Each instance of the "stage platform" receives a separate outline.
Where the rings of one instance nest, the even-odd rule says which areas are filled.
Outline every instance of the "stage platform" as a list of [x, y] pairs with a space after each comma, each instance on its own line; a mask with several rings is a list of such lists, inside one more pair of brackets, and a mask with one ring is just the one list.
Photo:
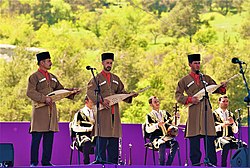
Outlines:
[[[104, 165], [100, 164], [95, 164], [93, 165], [60, 165], [50, 166], [46, 166], [46, 168], [81, 168], [79, 167], [84, 168], [161, 168], [165, 166], [155, 165], [118, 165], [102, 164]], [[176, 168], [193, 167], [198, 167], [196, 166], [166, 166], [169, 167]], [[27, 168], [30, 166], [17, 166], [17, 168]], [[42, 166], [37, 166], [37, 168], [45, 168]], [[208, 167], [206, 166], [198, 166], [201, 167]], [[217, 166], [217, 168], [221, 168], [219, 167]]]
[[[153, 163], [153, 159], [152, 150], [148, 150], [147, 162], [147, 166], [144, 166], [145, 149], [144, 145], [144, 141], [142, 133], [142, 124], [122, 124], [123, 137], [122, 138], [122, 152], [121, 158], [124, 163], [127, 163], [126, 165], [115, 165], [107, 164], [101, 165], [97, 164], [93, 165], [83, 165], [83, 156], [81, 152], [81, 159], [80, 157], [81, 165], [79, 166], [77, 163], [77, 150], [73, 154], [72, 165], [69, 165], [70, 161], [70, 147], [71, 141], [69, 131], [69, 123], [65, 122], [60, 122], [59, 124], [60, 132], [56, 133], [54, 137], [54, 142], [53, 147], [52, 158], [51, 162], [57, 166], [53, 167], [83, 167], [99, 168], [103, 167], [110, 168], [116, 168], [118, 167], [125, 168], [129, 166], [130, 168], [149, 167], [160, 168], [158, 161], [158, 154], [159, 153], [155, 152], [156, 164], [154, 167]], [[29, 127], [29, 122], [0, 122], [0, 143], [9, 143], [13, 144], [14, 148], [14, 167], [29, 167], [30, 163], [30, 156], [31, 134], [28, 133]], [[179, 143], [180, 149], [180, 153], [181, 163], [179, 166], [178, 157], [177, 153], [173, 162], [172, 167], [184, 167], [186, 161], [190, 165], [190, 161], [185, 158], [189, 159], [189, 155], [186, 151], [186, 143], [190, 143], [184, 137], [184, 132], [179, 129], [179, 133], [176, 138]], [[242, 140], [248, 143], [248, 136], [247, 127], [242, 127]], [[201, 161], [205, 160], [204, 159], [204, 146], [202, 141], [201, 144], [202, 157]], [[217, 154], [218, 166], [220, 166], [221, 153], [220, 150]], [[91, 154], [90, 158], [92, 163], [95, 159], [95, 156]], [[41, 159], [42, 153], [40, 149], [39, 158], [39, 162]], [[132, 145], [131, 152], [131, 156], [128, 155], [130, 155], [129, 146]], [[130, 156], [131, 160], [132, 165], [128, 165]], [[230, 161], [228, 156], [228, 166]], [[236, 153], [234, 149], [232, 154]], [[40, 148], [42, 150], [42, 142]], [[166, 150], [167, 154], [168, 154], [169, 150]], [[188, 153], [190, 148], [187, 148]]]
[[[161, 168], [164, 166], [156, 165], [118, 165], [102, 164], [104, 165], [100, 164], [96, 164], [94, 165], [60, 165], [50, 166], [46, 166], [46, 168], [81, 168], [79, 167], [88, 168]], [[166, 166], [169, 167], [179, 168], [188, 167], [198, 167], [196, 166]], [[30, 166], [28, 166], [16, 166], [19, 168], [26, 168]], [[36, 166], [39, 168], [39, 167], [41, 168], [45, 168], [42, 166]], [[207, 167], [205, 166], [198, 166], [201, 167]]]

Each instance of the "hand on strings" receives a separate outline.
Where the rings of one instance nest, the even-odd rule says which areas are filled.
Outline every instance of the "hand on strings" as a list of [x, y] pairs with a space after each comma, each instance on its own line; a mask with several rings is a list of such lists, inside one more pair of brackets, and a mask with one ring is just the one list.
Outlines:
[[234, 119], [231, 117], [229, 117], [228, 120], [229, 125], [233, 124], [234, 123]]
[[158, 124], [159, 127], [162, 127], [165, 123], [166, 122], [160, 121]]
[[234, 121], [232, 117], [229, 117], [228, 120], [225, 121], [220, 125], [224, 128], [234, 123]]
[[110, 104], [110, 101], [106, 99], [105, 98], [103, 102], [100, 103], [104, 106], [105, 109], [109, 109], [110, 107], [109, 102]]
[[45, 103], [46, 105], [51, 106], [52, 104], [52, 98], [48, 96], [46, 96]]
[[199, 97], [194, 96], [193, 98], [192, 96], [192, 102], [193, 104], [197, 104], [201, 101], [197, 98]]

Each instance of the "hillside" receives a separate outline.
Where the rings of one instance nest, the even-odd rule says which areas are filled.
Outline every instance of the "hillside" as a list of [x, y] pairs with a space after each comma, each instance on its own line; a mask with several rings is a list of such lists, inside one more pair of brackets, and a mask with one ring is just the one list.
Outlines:
[[[157, 7], [156, 1], [121, 1], [117, 5], [116, 1], [103, 1], [97, 2], [56, 0], [34, 1], [11, 1], [3, 0], [0, 4], [1, 10], [0, 25], [0, 44], [16, 46], [5, 51], [1, 49], [1, 53], [9, 56], [10, 60], [0, 58], [0, 96], [1, 100], [0, 121], [30, 121], [31, 103], [26, 95], [27, 81], [28, 76], [37, 69], [35, 52], [29, 52], [27, 48], [39, 48], [47, 50], [51, 53], [53, 65], [51, 72], [57, 75], [65, 87], [78, 87], [84, 90], [92, 75], [84, 68], [88, 65], [96, 68], [99, 73], [102, 68], [100, 61], [100, 54], [107, 51], [115, 53], [114, 73], [120, 76], [128, 91], [137, 91], [149, 85], [152, 88], [141, 94], [130, 104], [121, 103], [122, 121], [128, 123], [143, 123], [150, 108], [146, 100], [152, 95], [156, 95], [160, 98], [162, 108], [172, 113], [172, 107], [176, 102], [174, 95], [178, 80], [189, 72], [187, 54], [199, 52], [202, 56], [202, 72], [210, 75], [219, 83], [238, 73], [239, 69], [238, 65], [232, 64], [231, 59], [236, 57], [245, 62], [250, 62], [249, 51], [249, 38], [248, 34], [250, 27], [246, 26], [249, 21], [250, 2], [246, 1], [238, 6], [233, 3], [228, 7], [219, 6], [214, 0], [212, 5], [205, 3], [194, 3], [197, 1], [163, 1]], [[227, 94], [230, 99], [230, 108], [233, 112], [236, 108], [243, 108], [243, 123], [247, 122], [247, 113], [246, 104], [243, 100], [247, 94], [241, 75], [229, 83]], [[84, 93], [76, 97], [75, 101], [63, 100], [57, 103], [60, 121], [71, 121], [75, 112], [83, 106]], [[185, 106], [180, 106], [181, 122], [185, 124], [187, 115]], [[212, 95], [210, 99], [214, 109], [217, 108], [217, 99], [219, 95]], [[245, 74], [248, 81], [250, 76], [249, 72], [244, 65]]]

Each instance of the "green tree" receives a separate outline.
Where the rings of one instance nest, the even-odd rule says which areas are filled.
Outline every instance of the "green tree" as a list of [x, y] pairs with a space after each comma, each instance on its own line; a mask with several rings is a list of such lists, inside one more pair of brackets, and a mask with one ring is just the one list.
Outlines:
[[164, 22], [162, 26], [165, 33], [168, 34], [175, 36], [178, 38], [188, 36], [190, 40], [191, 43], [192, 41], [192, 36], [199, 30], [202, 23], [199, 16], [203, 7], [202, 5], [198, 5], [198, 1], [192, 1], [191, 3], [188, 1], [179, 1], [177, 4], [169, 14], [169, 16], [163, 20], [167, 20], [168, 25]]
[[237, 12], [241, 15], [243, 8], [243, 6], [242, 6], [244, 2], [244, 0], [233, 0], [233, 6], [235, 6], [237, 10]]
[[241, 25], [241, 27], [239, 31], [241, 35], [244, 39], [249, 39], [250, 35], [250, 25], [249, 27], [250, 21], [249, 22], [250, 15], [250, 11], [249, 13], [250, 7], [250, 1], [248, 0], [244, 2], [244, 7], [247, 12], [247, 13], [246, 17]]
[[1, 59], [1, 65], [0, 72], [1, 76], [0, 79], [1, 105], [1, 109], [0, 113], [1, 115], [0, 120], [5, 121], [25, 121], [29, 120], [31, 107], [30, 103], [27, 97], [26, 98], [27, 75], [30, 71], [31, 66], [31, 59], [33, 55], [22, 48], [17, 48], [14, 52], [9, 62], [5, 61], [6, 60]]
[[217, 39], [216, 32], [215, 30], [211, 28], [210, 29], [206, 28], [208, 29], [201, 29], [197, 32], [196, 33], [193, 38], [194, 40], [197, 44], [198, 45], [202, 44], [203, 45], [207, 45], [209, 43], [214, 43]]
[[[214, 1], [199, 0], [167, 1], [144, 1], [140, 0], [126, 1], [121, 0], [85, 1], [62, 1], [48, 0], [42, 1], [20, 0], [11, 2], [5, 0], [0, 2], [1, 10], [0, 25], [0, 43], [17, 45], [16, 49], [1, 48], [0, 54], [9, 54], [12, 59], [6, 60], [0, 58], [0, 76], [1, 120], [26, 121], [30, 120], [31, 103], [26, 95], [27, 79], [30, 74], [37, 70], [35, 52], [28, 52], [27, 47], [36, 47], [47, 50], [51, 53], [53, 65], [51, 70], [59, 79], [65, 87], [78, 87], [83, 89], [82, 94], [76, 96], [74, 101], [63, 99], [57, 103], [60, 121], [70, 121], [74, 113], [82, 107], [87, 83], [92, 76], [85, 68], [88, 64], [97, 68], [98, 73], [103, 69], [100, 60], [100, 54], [106, 51], [115, 52], [115, 60], [112, 72], [116, 73], [124, 83], [127, 91], [137, 91], [150, 85], [150, 89], [142, 93], [134, 99], [132, 104], [120, 103], [123, 122], [141, 123], [145, 121], [145, 116], [150, 110], [148, 99], [152, 94], [159, 97], [161, 101], [161, 107], [172, 114], [173, 106], [176, 102], [174, 95], [178, 79], [190, 72], [187, 60], [187, 53], [202, 53], [202, 71], [212, 76], [218, 83], [229, 78], [239, 71], [237, 65], [231, 63], [231, 59], [236, 56], [249, 63], [249, 39], [247, 33], [249, 0], [244, 1], [242, 13], [247, 24], [240, 30], [234, 21], [243, 18], [234, 12], [234, 6], [228, 8], [233, 12], [223, 18], [214, 12], [210, 13], [207, 7], [207, 2], [212, 2], [213, 11], [219, 11], [214, 6]], [[230, 109], [243, 108], [244, 122], [246, 124], [246, 103], [242, 102], [246, 92], [242, 79], [239, 77], [229, 82], [227, 92], [231, 101]], [[187, 117], [187, 108], [180, 106], [181, 122], [185, 124]], [[214, 108], [216, 108], [218, 95], [211, 95], [211, 101]], [[212, 15], [215, 20], [205, 20]], [[166, 11], [161, 9], [161, 5], [166, 6]], [[249, 74], [246, 70], [246, 78], [249, 79]], [[148, 9], [152, 3], [152, 11]], [[239, 37], [237, 31], [242, 31]]]

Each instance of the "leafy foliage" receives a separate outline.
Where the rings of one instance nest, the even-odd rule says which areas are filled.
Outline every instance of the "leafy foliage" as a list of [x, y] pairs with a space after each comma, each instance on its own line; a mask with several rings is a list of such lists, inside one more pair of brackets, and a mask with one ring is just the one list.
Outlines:
[[[64, 99], [57, 103], [60, 121], [70, 121], [76, 111], [83, 107], [83, 98], [85, 94], [86, 86], [92, 75], [84, 69], [88, 65], [96, 67], [98, 72], [101, 72], [100, 54], [106, 51], [115, 52], [115, 63], [112, 71], [122, 79], [128, 91], [136, 91], [150, 85], [150, 89], [144, 92], [134, 99], [132, 104], [120, 103], [121, 109], [122, 121], [128, 123], [143, 123], [146, 115], [150, 110], [147, 99], [152, 95], [158, 96], [161, 101], [161, 107], [172, 113], [175, 102], [174, 94], [178, 80], [189, 72], [187, 53], [202, 53], [202, 71], [211, 76], [219, 83], [238, 73], [239, 69], [236, 64], [231, 64], [231, 58], [238, 57], [246, 62], [250, 62], [249, 52], [249, 18], [250, 1], [231, 1], [201, 0], [166, 1], [156, 0], [135, 0], [131, 1], [117, 0], [90, 1], [48, 0], [41, 1], [21, 0], [13, 1], [1, 0], [0, 5], [0, 14], [0, 43], [13, 45], [17, 48], [1, 47], [0, 54], [8, 54], [8, 59], [0, 58], [0, 96], [1, 102], [0, 121], [30, 121], [31, 103], [26, 95], [27, 81], [29, 75], [37, 70], [35, 54], [39, 50], [31, 50], [31, 47], [36, 47], [40, 50], [47, 50], [51, 52], [53, 65], [51, 72], [56, 75], [65, 87], [78, 87], [83, 89], [83, 94], [76, 96], [74, 101]], [[246, 103], [242, 100], [247, 96], [244, 84], [240, 76], [229, 82], [227, 93], [230, 99], [230, 109], [243, 108], [243, 121], [246, 125], [247, 119]], [[180, 105], [181, 122], [185, 124], [187, 116], [186, 108]], [[218, 95], [210, 95], [212, 106], [217, 109], [217, 101]], [[245, 76], [248, 81], [250, 74], [246, 69]]]

